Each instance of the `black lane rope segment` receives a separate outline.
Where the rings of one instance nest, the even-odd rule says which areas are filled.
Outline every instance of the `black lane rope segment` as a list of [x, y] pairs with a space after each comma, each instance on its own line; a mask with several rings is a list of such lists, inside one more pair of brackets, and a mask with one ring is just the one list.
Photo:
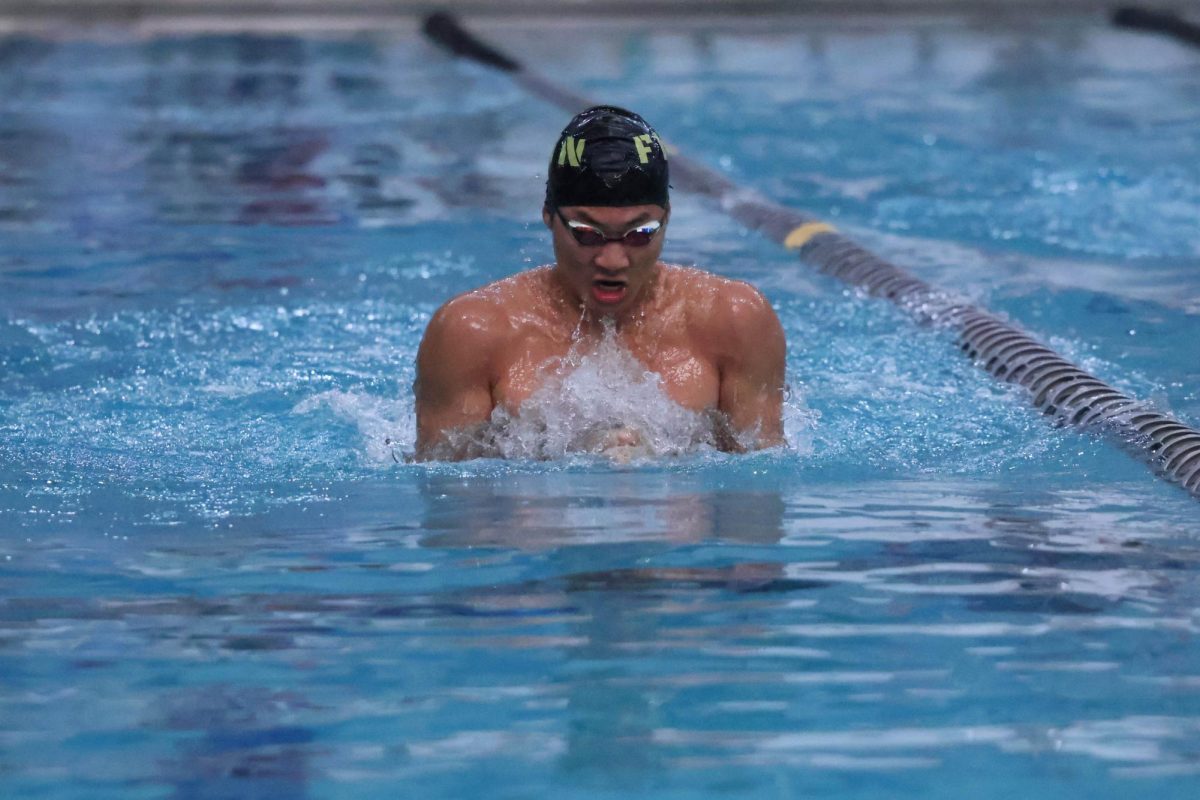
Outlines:
[[1111, 19], [1114, 26], [1169, 35], [1182, 42], [1200, 48], [1200, 26], [1174, 13], [1168, 11], [1138, 7], [1119, 7], [1112, 14]]
[[[1031, 403], [1060, 425], [1070, 425], [1113, 436], [1126, 451], [1147, 463], [1160, 477], [1178, 484], [1200, 499], [1200, 432], [1108, 385], [1007, 321], [936, 288], [859, 246], [824, 221], [774, 202], [685, 157], [668, 145], [672, 184], [679, 189], [713, 199], [731, 218], [796, 252], [804, 262], [871, 295], [885, 297], [908, 312], [919, 323], [955, 331], [960, 349], [984, 370], [1003, 381], [1019, 384], [1027, 389]], [[596, 103], [527, 70], [522, 64], [467, 32], [450, 13], [440, 12], [427, 16], [422, 29], [432, 41], [455, 54], [504, 71], [529, 92], [572, 114]]]

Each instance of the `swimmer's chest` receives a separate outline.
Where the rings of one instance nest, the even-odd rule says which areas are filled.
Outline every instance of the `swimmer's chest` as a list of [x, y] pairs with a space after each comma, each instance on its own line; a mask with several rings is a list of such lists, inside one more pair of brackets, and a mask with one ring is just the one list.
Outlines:
[[[681, 333], [661, 330], [640, 337], [620, 337], [620, 343], [646, 368], [660, 376], [664, 390], [671, 399], [682, 406], [698, 411], [718, 407], [720, 384], [719, 368], [712, 357]], [[571, 342], [553, 338], [539, 332], [532, 332], [516, 339], [500, 356], [494, 370], [495, 376], [492, 389], [493, 403], [517, 413], [521, 404], [562, 366], [570, 351]]]

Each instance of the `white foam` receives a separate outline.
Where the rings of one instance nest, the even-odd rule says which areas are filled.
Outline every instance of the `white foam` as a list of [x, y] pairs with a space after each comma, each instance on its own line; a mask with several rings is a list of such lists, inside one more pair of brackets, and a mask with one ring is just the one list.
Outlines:
[[[718, 431], [723, 422], [714, 412], [699, 412], [683, 407], [669, 397], [658, 374], [648, 369], [620, 344], [613, 326], [607, 326], [598, 344], [588, 348], [578, 342], [564, 358], [547, 365], [546, 381], [521, 405], [516, 415], [498, 406], [485, 430], [473, 434], [485, 449], [507, 459], [557, 459], [580, 454], [602, 455], [622, 461], [717, 450]], [[811, 426], [812, 416], [794, 391], [788, 401], [788, 421], [799, 439]], [[741, 444], [751, 444], [758, 432], [733, 432]]]
[[367, 461], [375, 463], [393, 463], [402, 458], [402, 453], [411, 449], [415, 438], [415, 420], [411, 401], [383, 398], [363, 393], [332, 390], [317, 394], [298, 403], [293, 409], [293, 413], [306, 414], [323, 407], [329, 408], [335, 415], [354, 424], [365, 443]]
[[[544, 383], [514, 413], [497, 406], [485, 427], [450, 433], [449, 448], [509, 459], [554, 460], [583, 455], [600, 455], [620, 462], [717, 451], [717, 429], [724, 427], [720, 416], [712, 412], [697, 412], [675, 403], [666, 392], [660, 375], [646, 368], [618, 340], [614, 328], [608, 327], [597, 344], [589, 348], [578, 342], [565, 357], [547, 363]], [[308, 414], [324, 407], [355, 426], [364, 440], [366, 461], [382, 464], [404, 461], [415, 445], [415, 417], [412, 398], [389, 399], [363, 393], [331, 390], [310, 397], [295, 405], [293, 413]], [[807, 408], [799, 391], [788, 389], [784, 410], [785, 435], [792, 450], [811, 452], [811, 434], [817, 414]], [[740, 444], [751, 445], [758, 431], [733, 432]]]
[[546, 381], [513, 414], [501, 406], [492, 413], [491, 423], [483, 434], [491, 448], [503, 458], [559, 459], [573, 454], [604, 453], [624, 459], [675, 455], [716, 446], [710, 416], [686, 408], [674, 402], [665, 391], [660, 376], [645, 367], [617, 341], [614, 327], [608, 326], [593, 350], [576, 344], [563, 359], [547, 365]]

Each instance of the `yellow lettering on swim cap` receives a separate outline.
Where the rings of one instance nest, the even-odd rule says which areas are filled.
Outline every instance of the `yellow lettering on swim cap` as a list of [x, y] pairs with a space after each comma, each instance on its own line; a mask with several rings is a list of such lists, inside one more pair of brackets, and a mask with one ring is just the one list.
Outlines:
[[645, 164], [649, 163], [649, 156], [652, 152], [650, 145], [652, 141], [650, 134], [642, 134], [632, 138], [639, 157], [640, 163]]
[[581, 138], [577, 141], [573, 136], [568, 136], [563, 139], [557, 161], [558, 166], [563, 166], [568, 163], [573, 167], [580, 167], [585, 144], [585, 140]]
[[678, 150], [661, 139], [657, 134], [652, 132], [651, 135], [654, 141], [658, 143], [663, 152], [665, 158], [666, 155], [677, 154]]

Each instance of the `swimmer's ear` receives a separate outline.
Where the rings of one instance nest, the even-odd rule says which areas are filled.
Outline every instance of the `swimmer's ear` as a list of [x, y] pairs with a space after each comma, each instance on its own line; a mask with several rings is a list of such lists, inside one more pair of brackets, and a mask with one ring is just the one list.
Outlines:
[[544, 224], [548, 229], [552, 229], [553, 219], [551, 212], [548, 205], [543, 205], [542, 216]]

